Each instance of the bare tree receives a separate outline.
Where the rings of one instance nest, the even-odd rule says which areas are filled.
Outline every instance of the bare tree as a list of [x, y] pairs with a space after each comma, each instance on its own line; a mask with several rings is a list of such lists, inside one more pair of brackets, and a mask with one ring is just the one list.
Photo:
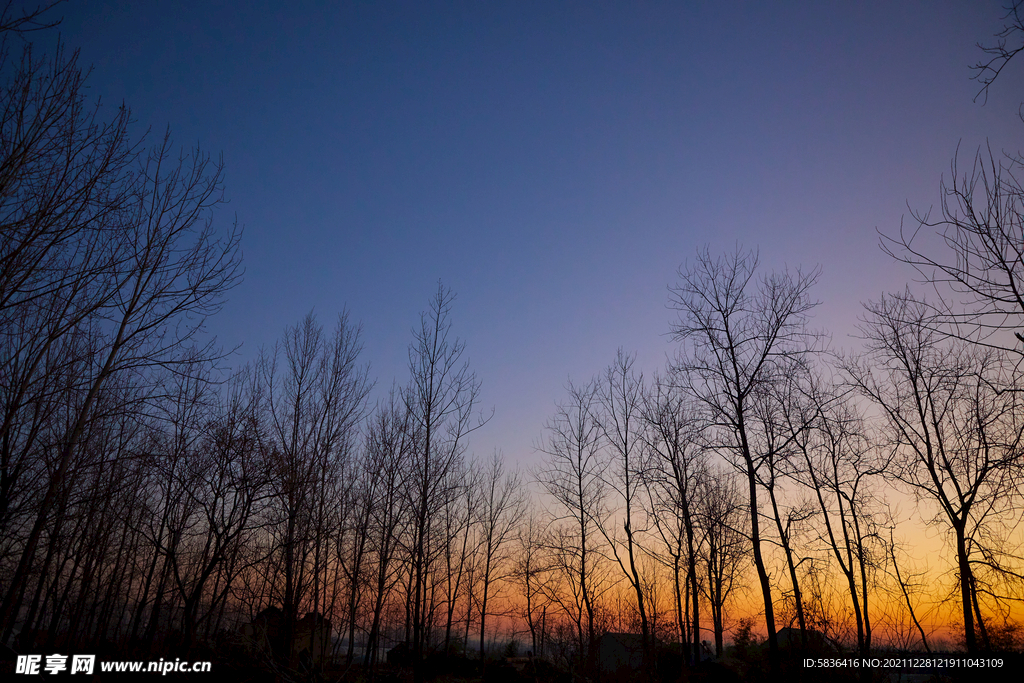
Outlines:
[[767, 454], [758, 451], [758, 423], [753, 413], [757, 399], [768, 391], [780, 375], [780, 370], [809, 353], [815, 338], [806, 328], [807, 315], [816, 304], [808, 297], [820, 271], [771, 274], [757, 278], [758, 255], [737, 250], [734, 254], [714, 260], [706, 249], [699, 253], [693, 265], [679, 272], [680, 283], [671, 290], [671, 305], [680, 313], [672, 331], [677, 340], [685, 343], [675, 368], [687, 392], [702, 406], [710, 421], [714, 443], [747, 478], [752, 548], [761, 590], [773, 669], [777, 665], [778, 649], [771, 585], [762, 554], [758, 481]]
[[[671, 559], [676, 605], [676, 616], [681, 638], [689, 651], [691, 662], [700, 661], [700, 583], [697, 565], [701, 543], [697, 507], [708, 472], [708, 453], [703, 439], [704, 421], [693, 408], [692, 399], [669, 380], [657, 376], [644, 404], [643, 416], [647, 426], [645, 437], [649, 460], [643, 471], [651, 501], [652, 517]], [[680, 578], [685, 571], [686, 588], [682, 589]], [[684, 611], [689, 612], [690, 620], [684, 619]]]
[[607, 492], [603, 478], [605, 464], [600, 456], [601, 429], [594, 417], [596, 387], [592, 383], [577, 387], [570, 382], [568, 386], [569, 399], [558, 407], [555, 416], [548, 422], [546, 439], [537, 448], [548, 456], [548, 461], [537, 477], [544, 490], [565, 512], [555, 519], [567, 521], [569, 528], [562, 530], [563, 538], [554, 544], [555, 560], [564, 570], [580, 613], [575, 625], [581, 654], [591, 652], [596, 641], [594, 569], [598, 559], [599, 535], [595, 520], [603, 514]]
[[[50, 475], [0, 609], [0, 621], [8, 630], [16, 617], [19, 597], [46, 523], [72, 465], [75, 449], [96, 413], [97, 402], [106, 384], [122, 372], [144, 382], [146, 369], [194, 366], [196, 354], [210, 359], [216, 353], [209, 344], [198, 344], [205, 318], [218, 310], [225, 292], [238, 280], [238, 231], [221, 236], [209, 220], [209, 210], [219, 202], [221, 169], [199, 152], [174, 162], [172, 158], [169, 136], [143, 162], [136, 175], [103, 176], [103, 182], [127, 188], [124, 200], [114, 215], [105, 217], [110, 230], [116, 226], [116, 237], [105, 243], [117, 249], [107, 252], [88, 277], [77, 281], [70, 293], [62, 286], [48, 288], [54, 308], [48, 314], [49, 337], [71, 341], [88, 335], [88, 343], [67, 358], [78, 365], [74, 390], [81, 395], [74, 419], [67, 424], [56, 463]], [[24, 403], [25, 395], [21, 390], [8, 403], [5, 431], [10, 429], [22, 411], [34, 409]], [[85, 290], [89, 316], [79, 318], [79, 290]], [[39, 303], [32, 296], [30, 302], [13, 308], [20, 312]], [[199, 348], [186, 356], [182, 350], [197, 343]], [[65, 268], [75, 269], [73, 256]], [[4, 359], [17, 357], [13, 350]]]
[[911, 596], [911, 589], [914, 577], [901, 572], [896, 554], [897, 550], [897, 544], [894, 537], [894, 527], [890, 527], [889, 541], [886, 546], [898, 589], [912, 621], [920, 637], [921, 643], [927, 653], [932, 653], [924, 628], [918, 618]]
[[[193, 594], [187, 585], [189, 577], [182, 576], [189, 573], [183, 566], [192, 562], [188, 559], [193, 533], [202, 534], [196, 528], [196, 518], [201, 514], [199, 500], [193, 493], [201, 486], [197, 478], [202, 469], [194, 464], [201, 456], [201, 445], [215, 399], [209, 379], [199, 365], [180, 375], [169, 375], [164, 398], [155, 405], [159, 416], [150, 451], [153, 469], [152, 510], [149, 518], [157, 524], [150, 527], [147, 535], [154, 551], [146, 581], [146, 593], [138, 608], [137, 620], [141, 615], [151, 585], [154, 589], [143, 640], [152, 643], [166, 620], [164, 613], [173, 609], [177, 591], [187, 600]], [[186, 620], [193, 620], [198, 603], [187, 605]]]
[[[332, 558], [333, 566], [325, 569], [335, 577], [332, 588], [332, 602], [337, 596], [338, 588], [334, 587], [341, 581], [345, 590], [346, 646], [345, 661], [350, 664], [354, 661], [357, 623], [370, 567], [370, 530], [373, 507], [377, 502], [374, 487], [379, 484], [379, 476], [367, 469], [374, 466], [365, 456], [348, 462], [334, 482], [334, 488], [321, 497], [325, 504], [336, 506], [332, 513], [327, 515], [328, 524], [331, 529]], [[333, 606], [324, 613], [334, 613]]]
[[[1024, 313], [1024, 188], [1020, 180], [1024, 159], [1018, 155], [996, 156], [990, 148], [976, 152], [970, 169], [962, 174], [959, 168], [959, 150], [952, 160], [950, 181], [941, 183], [940, 217], [933, 219], [929, 213], [914, 213], [914, 229], [907, 230], [901, 225], [898, 235], [881, 235], [881, 248], [896, 260], [912, 266], [917, 272], [921, 282], [934, 289], [938, 295], [923, 322], [946, 335], [983, 345], [1023, 353], [1022, 317]], [[1004, 28], [996, 34], [995, 45], [977, 45], [987, 56], [974, 66], [974, 77], [982, 86], [976, 98], [987, 97], [989, 89], [1007, 65], [1024, 47], [1024, 16], [1021, 1], [1015, 0], [1006, 9]]]
[[[600, 427], [608, 453], [609, 463], [604, 469], [609, 491], [616, 495], [617, 504], [612, 505], [612, 515], [597, 517], [598, 526], [615, 560], [634, 593], [640, 624], [642, 648], [642, 677], [649, 677], [653, 672], [652, 637], [649, 624], [647, 600], [644, 593], [644, 583], [638, 570], [638, 557], [642, 551], [637, 536], [647, 531], [640, 499], [643, 489], [644, 445], [644, 422], [643, 415], [645, 389], [642, 376], [634, 371], [635, 355], [626, 354], [620, 347], [614, 360], [597, 384], [597, 411], [595, 416]], [[615, 530], [621, 515], [622, 536]]]
[[891, 447], [896, 451], [893, 474], [920, 498], [935, 505], [953, 540], [966, 647], [971, 654], [979, 650], [978, 637], [986, 641], [974, 561], [984, 554], [983, 530], [1014, 504], [1019, 493], [1014, 477], [1020, 463], [1023, 426], [1019, 392], [1002, 390], [1013, 383], [1005, 353], [942, 337], [929, 326], [930, 307], [906, 295], [887, 297], [869, 306], [869, 317], [863, 329], [869, 344], [867, 360], [846, 362], [845, 369], [854, 385], [885, 415]]
[[422, 661], [430, 612], [429, 582], [433, 557], [429, 543], [437, 518], [439, 502], [444, 500], [442, 488], [451, 481], [448, 476], [462, 461], [468, 434], [483, 423], [472, 415], [479, 391], [479, 384], [464, 358], [465, 344], [452, 336], [450, 316], [455, 295], [439, 283], [437, 292], [431, 299], [428, 311], [422, 314], [419, 328], [414, 331], [414, 340], [409, 350], [411, 381], [402, 396], [414, 429], [420, 436], [409, 469], [410, 499], [413, 511], [411, 555], [411, 594], [414, 673], [417, 683], [423, 679]]
[[546, 542], [541, 520], [536, 513], [531, 513], [517, 529], [518, 552], [515, 556], [515, 566], [512, 576], [518, 583], [524, 600], [523, 613], [531, 639], [531, 653], [537, 657], [543, 657], [547, 606], [544, 600], [546, 578], [550, 570], [545, 554]]
[[770, 512], [789, 575], [792, 590], [790, 594], [803, 648], [808, 647], [808, 627], [803, 594], [801, 590], [798, 569], [803, 560], [796, 557], [794, 539], [798, 532], [815, 514], [812, 506], [801, 504], [784, 505], [783, 500], [783, 484], [787, 474], [793, 470], [792, 461], [796, 451], [795, 442], [810, 426], [804, 415], [793, 411], [790, 397], [807, 371], [802, 358], [795, 358], [796, 362], [784, 362], [780, 364], [773, 382], [751, 395], [751, 423], [757, 426], [749, 431], [755, 452], [761, 454], [756, 478], [767, 494]]
[[882, 456], [869, 438], [863, 421], [853, 405], [849, 393], [842, 393], [839, 388], [828, 386], [819, 379], [811, 378], [810, 384], [791, 395], [794, 402], [786, 412], [787, 426], [799, 455], [799, 465], [793, 468], [790, 475], [813, 493], [824, 525], [824, 537], [845, 581], [856, 626], [858, 650], [862, 656], [867, 656], [871, 647], [872, 630], [869, 603], [871, 588], [869, 575], [873, 562], [869, 546], [875, 533], [875, 521], [872, 514], [873, 500], [872, 482], [889, 469], [890, 459]]
[[525, 500], [522, 494], [519, 472], [506, 472], [500, 453], [495, 453], [481, 480], [481, 551], [482, 555], [481, 592], [479, 600], [480, 635], [480, 657], [485, 658], [485, 624], [488, 613], [488, 603], [495, 583], [503, 581], [509, 575], [507, 542], [511, 540], [516, 527], [525, 509]]
[[471, 599], [472, 587], [469, 580], [480, 543], [477, 532], [481, 522], [482, 494], [481, 472], [473, 462], [469, 467], [461, 467], [450, 473], [451, 482], [445, 487], [448, 497], [442, 510], [442, 521], [444, 536], [447, 540], [441, 549], [444, 565], [443, 578], [446, 607], [445, 635], [443, 648], [446, 655], [451, 652], [452, 634], [459, 602], [465, 593], [467, 616]]
[[[12, 56], [10, 37], [56, 25], [43, 16], [56, 2], [18, 10], [8, 2], [0, 13], [0, 63], [6, 78], [0, 89], [0, 447], [0, 535], [11, 541], [2, 548], [7, 579], [0, 608], [0, 632], [7, 638], [19, 617], [22, 601], [40, 558], [45, 571], [36, 580], [35, 596], [42, 595], [47, 572], [63, 563], [59, 530], [68, 528], [56, 513], [68, 513], [68, 495], [88, 480], [98, 489], [80, 491], [94, 501], [85, 517], [94, 521], [120, 507], [130, 495], [101, 503], [97, 493], [117, 472], [143, 478], [143, 469], [114, 462], [139, 446], [122, 443], [104, 453], [95, 451], [99, 435], [129, 428], [113, 416], [119, 413], [140, 424], [147, 421], [166, 371], [199, 376], [218, 352], [201, 334], [206, 317], [219, 309], [225, 294], [239, 278], [238, 229], [215, 230], [209, 217], [221, 198], [221, 166], [200, 151], [175, 154], [168, 135], [149, 152], [129, 134], [130, 113], [123, 106], [105, 121], [102, 108], [87, 103], [85, 79], [76, 57], [58, 46], [53, 58], [42, 57], [25, 41], [19, 59]], [[100, 573], [128, 581], [131, 570], [122, 559], [100, 558], [114, 539], [124, 551], [138, 536], [118, 524], [80, 531], [94, 536], [73, 561], [88, 565], [82, 596]], [[106, 621], [114, 611], [109, 601], [87, 610], [77, 605], [69, 626], [81, 630], [93, 616]], [[33, 596], [29, 622], [39, 613]]]
[[950, 184], [941, 183], [941, 217], [933, 220], [929, 214], [915, 214], [916, 227], [912, 230], [901, 229], [896, 236], [882, 235], [881, 248], [895, 260], [912, 266], [918, 273], [919, 281], [935, 291], [936, 297], [927, 304], [927, 314], [920, 322], [943, 334], [989, 347], [1024, 353], [1022, 329], [1024, 314], [1024, 190], [1019, 178], [1024, 168], [1024, 159], [1009, 156], [1000, 161], [989, 149], [986, 155], [978, 153], [969, 172], [961, 174], [955, 156], [952, 163]]
[[698, 517], [703, 534], [700, 545], [707, 575], [706, 592], [711, 613], [717, 655], [721, 656], [724, 651], [725, 607], [727, 601], [741, 579], [749, 553], [748, 516], [743, 505], [744, 496], [731, 472], [719, 469], [710, 469], [703, 480], [696, 496]]
[[350, 324], [345, 313], [339, 316], [334, 334], [329, 338], [311, 313], [300, 324], [286, 329], [282, 342], [263, 358], [261, 366], [268, 413], [273, 496], [272, 519], [275, 539], [277, 568], [283, 575], [283, 586], [275, 586], [284, 611], [283, 652], [276, 653], [283, 663], [292, 660], [291, 644], [299, 607], [308, 603], [316, 612], [323, 606], [326, 582], [321, 576], [328, 549], [328, 505], [325, 498], [338, 477], [343, 477], [355, 444], [356, 430], [364, 414], [366, 400], [370, 387], [365, 368], [357, 364], [360, 351], [359, 328]]
[[[138, 398], [137, 392], [102, 391], [126, 355], [123, 344], [114, 352], [109, 371], [103, 372], [103, 355], [114, 339], [98, 321], [117, 317], [113, 299], [133, 248], [131, 228], [121, 235], [122, 218], [132, 204], [135, 187], [131, 179], [138, 152], [127, 140], [128, 115], [124, 110], [106, 123], [85, 103], [83, 75], [74, 56], [66, 56], [61, 49], [53, 59], [35, 57], [30, 44], [24, 46], [19, 64], [10, 58], [9, 32], [29, 27], [42, 10], [14, 16], [9, 3], [0, 18], [4, 34], [0, 63], [8, 76], [0, 89], [0, 376], [0, 534], [14, 542], [4, 547], [4, 563], [13, 562], [0, 611], [0, 633], [11, 633], [26, 578], [48, 516], [59, 506], [78, 441], [83, 438], [100, 402], [106, 403], [115, 395]], [[78, 412], [73, 418], [66, 411], [69, 406]]]
[[[131, 555], [126, 546], [133, 536], [125, 527], [125, 522], [136, 523], [141, 502], [141, 475], [144, 470], [131, 461], [147, 438], [146, 430], [133, 415], [107, 413], [118, 408], [136, 388], [122, 378], [107, 385], [96, 403], [103, 419], [94, 419], [80, 441], [69, 468], [69, 476], [56, 497], [52, 518], [46, 523], [42, 562], [34, 564], [32, 576], [25, 581], [26, 594], [17, 599], [32, 595], [28, 613], [22, 620], [21, 644], [28, 647], [33, 641], [33, 628], [45, 629], [45, 645], [52, 645], [59, 633], [71, 644], [83, 644], [95, 631], [106, 632], [114, 609], [125, 607], [120, 590], [109, 591], [109, 580], [122, 589], [128, 567], [123, 561], [125, 555]], [[46, 464], [51, 467], [58, 454], [47, 448], [45, 455]], [[62, 424], [52, 434], [56, 444], [63, 433]], [[35, 512], [31, 507], [23, 523], [27, 525], [32, 522]], [[122, 491], [125, 481], [140, 487], [131, 491]], [[74, 406], [69, 406], [64, 418], [74, 415]]]
[[393, 389], [386, 401], [378, 405], [367, 436], [365, 473], [368, 479], [368, 489], [372, 497], [371, 516], [367, 534], [373, 561], [371, 621], [368, 629], [365, 662], [375, 667], [386, 606], [391, 593], [401, 576], [396, 559], [404, 529], [409, 521], [408, 499], [403, 492], [408, 474], [403, 466], [410, 459], [417, 446], [417, 435], [411, 423], [411, 416]]
[[[180, 593], [182, 604], [182, 632], [185, 645], [191, 647], [198, 625], [212, 619], [226, 599], [239, 564], [231, 561], [237, 556], [239, 545], [250, 538], [258, 523], [256, 514], [268, 493], [269, 476], [264, 455], [265, 436], [259, 419], [259, 384], [243, 375], [235, 380], [225, 400], [205, 428], [199, 452], [184, 463], [186, 494], [192, 503], [188, 529], [183, 532], [191, 537], [185, 552], [178, 552], [169, 557], [175, 586]], [[215, 580], [214, 589], [210, 589], [211, 580]], [[205, 614], [201, 610], [205, 601]]]

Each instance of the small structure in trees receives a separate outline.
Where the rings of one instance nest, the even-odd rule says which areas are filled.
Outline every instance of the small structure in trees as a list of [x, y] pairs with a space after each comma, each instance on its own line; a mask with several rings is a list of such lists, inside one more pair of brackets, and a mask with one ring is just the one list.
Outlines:
[[[285, 613], [277, 606], [270, 606], [257, 614], [251, 623], [242, 626], [242, 633], [246, 640], [247, 645], [253, 653], [262, 653], [268, 656], [283, 659], [287, 650], [285, 641]], [[289, 655], [300, 661], [307, 659], [313, 663], [320, 663], [330, 642], [331, 622], [318, 612], [309, 612], [303, 619], [296, 621]]]
[[602, 674], [618, 675], [640, 670], [643, 662], [643, 639], [640, 634], [620, 633], [606, 633], [597, 639], [598, 661]]

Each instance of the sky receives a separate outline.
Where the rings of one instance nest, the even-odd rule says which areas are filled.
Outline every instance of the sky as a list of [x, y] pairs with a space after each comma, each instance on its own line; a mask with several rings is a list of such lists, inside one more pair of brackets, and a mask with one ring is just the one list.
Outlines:
[[[705, 245], [714, 253], [757, 247], [764, 270], [821, 266], [815, 327], [832, 331], [834, 346], [851, 347], [861, 303], [902, 287], [913, 274], [880, 253], [878, 231], [892, 233], [940, 200], [939, 184], [959, 146], [962, 167], [986, 143], [998, 154], [1021, 150], [1024, 62], [1010, 64], [982, 106], [969, 68], [1002, 25], [1001, 2], [369, 2], [198, 2], [152, 3], [71, 0], [58, 8], [60, 37], [91, 68], [89, 91], [110, 115], [124, 102], [153, 144], [169, 128], [176, 145], [224, 157], [226, 200], [214, 220], [243, 225], [244, 280], [208, 327], [240, 366], [312, 310], [329, 329], [342, 309], [362, 325], [363, 353], [380, 396], [395, 382], [406, 383], [412, 330], [440, 281], [457, 294], [451, 322], [481, 383], [480, 410], [493, 418], [471, 438], [470, 451], [484, 459], [496, 450], [525, 468], [541, 462], [535, 447], [569, 379], [585, 381], [611, 363], [619, 346], [635, 354], [648, 376], [673, 352], [668, 291], [681, 267]], [[48, 50], [56, 45], [57, 31], [35, 38]]]

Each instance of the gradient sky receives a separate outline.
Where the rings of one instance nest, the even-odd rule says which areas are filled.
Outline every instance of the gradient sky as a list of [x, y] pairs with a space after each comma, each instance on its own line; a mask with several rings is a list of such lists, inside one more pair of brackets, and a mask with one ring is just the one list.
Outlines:
[[[363, 324], [366, 360], [382, 394], [394, 380], [405, 383], [411, 330], [440, 279], [458, 294], [452, 321], [482, 384], [481, 408], [495, 417], [473, 437], [470, 450], [485, 458], [496, 448], [523, 465], [539, 461], [533, 448], [569, 377], [583, 381], [607, 366], [619, 346], [636, 353], [649, 374], [671, 350], [667, 288], [680, 266], [706, 243], [717, 253], [741, 245], [760, 248], [764, 267], [822, 266], [816, 325], [833, 330], [836, 345], [847, 346], [862, 302], [903, 286], [910, 274], [880, 254], [876, 229], [894, 231], [909, 211], [934, 206], [958, 144], [967, 161], [987, 139], [995, 151], [1018, 151], [1024, 128], [1016, 112], [1024, 94], [1024, 62], [1014, 64], [997, 82], [986, 105], [971, 102], [978, 89], [969, 69], [1002, 24], [1001, 2], [459, 2], [194, 2], [154, 3], [73, 0], [62, 7], [61, 37], [93, 70], [88, 84], [109, 113], [124, 101], [153, 141], [170, 125], [176, 144], [224, 155], [228, 204], [216, 219], [243, 223], [245, 279], [209, 327], [226, 346], [243, 345], [234, 362], [242, 363], [313, 309], [329, 328], [342, 308]], [[52, 32], [36, 38], [50, 50], [57, 40]]]

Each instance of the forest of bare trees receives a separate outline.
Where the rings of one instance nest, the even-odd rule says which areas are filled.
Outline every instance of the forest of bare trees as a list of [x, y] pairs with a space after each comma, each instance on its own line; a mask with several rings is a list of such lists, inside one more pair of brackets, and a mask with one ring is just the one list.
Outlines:
[[[36, 18], [4, 15], [0, 107], [0, 642], [3, 654], [52, 651], [244, 654], [253, 665], [286, 677], [311, 666], [373, 677], [385, 666], [408, 668], [416, 682], [429, 678], [436, 658], [529, 657], [586, 677], [602, 668], [602, 637], [623, 632], [638, 637], [636, 676], [648, 681], [759, 647], [766, 667], [779, 668], [785, 651], [870, 654], [881, 649], [1005, 652], [1019, 649], [1024, 590], [1024, 394], [1020, 379], [1024, 320], [1024, 188], [1014, 179], [1024, 160], [987, 155], [943, 189], [942, 220], [920, 216], [918, 230], [882, 237], [883, 249], [919, 281], [864, 306], [858, 350], [837, 352], [811, 323], [819, 270], [766, 268], [756, 250], [695, 251], [669, 289], [671, 352], [664, 367], [644, 371], [625, 349], [590, 377], [570, 380], [535, 442], [541, 465], [521, 472], [499, 453], [475, 456], [470, 439], [485, 420], [480, 385], [458, 333], [455, 294], [440, 284], [426, 304], [408, 345], [408, 374], [382, 393], [362, 359], [361, 327], [344, 312], [327, 325], [310, 312], [244, 367], [225, 371], [226, 356], [203, 331], [241, 276], [240, 228], [211, 220], [222, 191], [222, 166], [200, 149], [180, 155], [171, 137], [136, 136], [126, 108], [109, 115], [89, 102], [76, 53], [42, 54], [21, 38]], [[930, 531], [927, 563], [908, 529]], [[1006, 38], [1024, 38], [1020, 21]]]

